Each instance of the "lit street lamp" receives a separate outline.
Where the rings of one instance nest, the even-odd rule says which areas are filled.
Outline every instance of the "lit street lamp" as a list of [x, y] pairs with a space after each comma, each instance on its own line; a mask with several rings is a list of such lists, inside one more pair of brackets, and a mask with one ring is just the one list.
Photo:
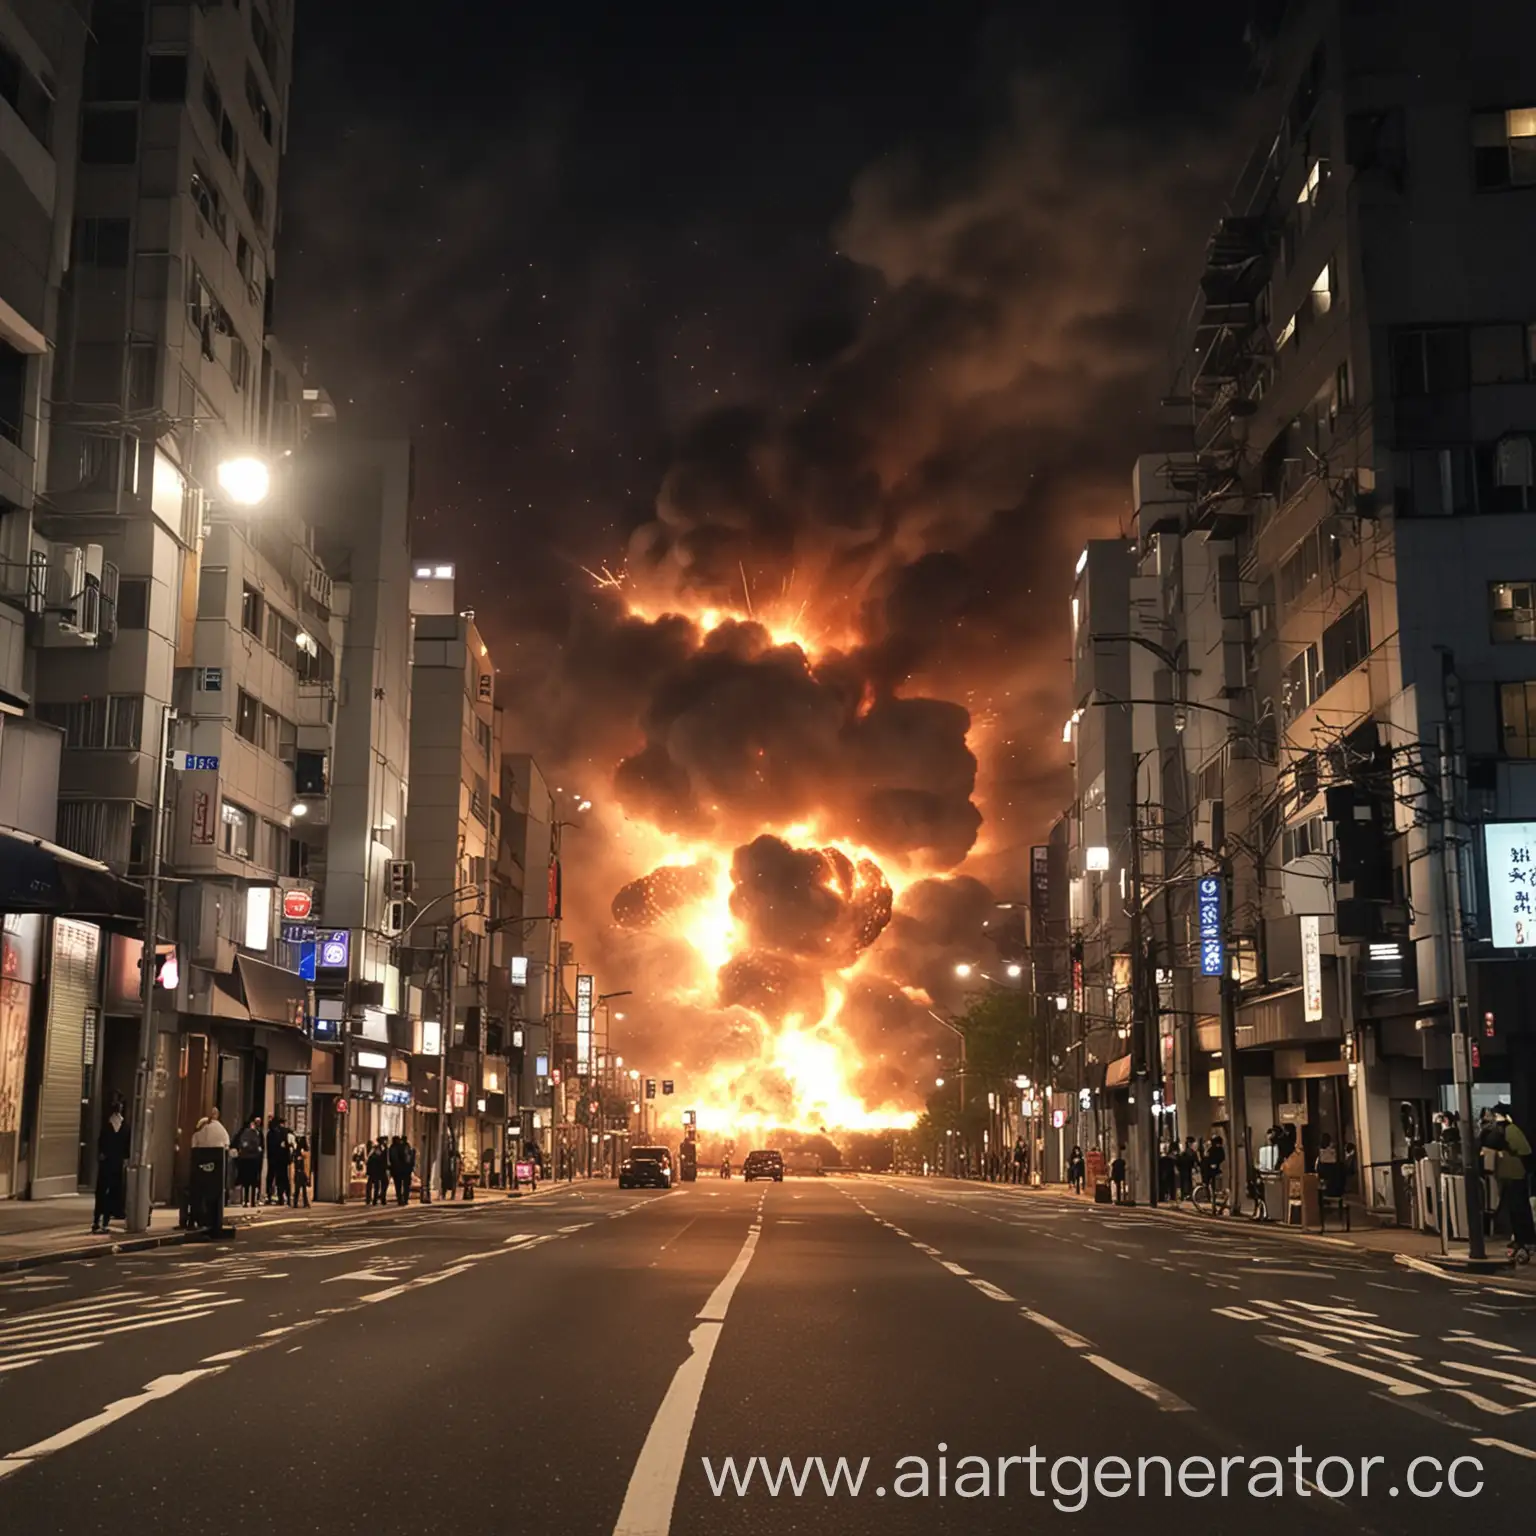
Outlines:
[[253, 507], [265, 502], [270, 492], [271, 484], [270, 470], [264, 461], [254, 456], [240, 456], [221, 461], [217, 468], [217, 479], [220, 490], [231, 503], [245, 507]]

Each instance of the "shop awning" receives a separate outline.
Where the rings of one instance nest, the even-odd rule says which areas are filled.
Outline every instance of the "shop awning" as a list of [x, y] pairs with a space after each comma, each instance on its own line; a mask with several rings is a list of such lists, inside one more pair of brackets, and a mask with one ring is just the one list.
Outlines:
[[107, 865], [13, 828], [0, 828], [0, 911], [143, 920], [144, 894], [142, 887], [118, 878]]
[[1132, 1057], [1128, 1054], [1111, 1061], [1107, 1066], [1105, 1076], [1105, 1089], [1112, 1089], [1128, 1085], [1130, 1081]]
[[299, 974], [241, 954], [236, 963], [252, 1022], [303, 1029], [307, 1007], [308, 986]]

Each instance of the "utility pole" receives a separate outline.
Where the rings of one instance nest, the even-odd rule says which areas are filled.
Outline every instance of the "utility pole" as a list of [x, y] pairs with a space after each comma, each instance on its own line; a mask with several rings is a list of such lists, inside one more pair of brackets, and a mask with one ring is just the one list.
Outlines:
[[172, 727], [177, 717], [174, 707], [163, 706], [156, 779], [150, 870], [141, 957], [141, 1010], [139, 1047], [131, 1125], [131, 1154], [127, 1174], [126, 1203], [128, 1231], [146, 1231], [151, 1223], [153, 1170], [149, 1160], [151, 1146], [152, 1086], [157, 1048], [154, 1018], [154, 998], [158, 965], [159, 922], [167, 779], [171, 746]]
[[1143, 898], [1138, 795], [1141, 758], [1134, 759], [1128, 824], [1131, 858], [1131, 897], [1130, 924], [1132, 1017], [1129, 1089], [1135, 1197], [1139, 1204], [1154, 1204], [1157, 1190], [1155, 1137], [1152, 1126], [1150, 1051], [1149, 1041], [1150, 1027], [1143, 927]]
[[1233, 917], [1234, 876], [1232, 856], [1224, 849], [1219, 855], [1221, 918], [1221, 974], [1219, 980], [1219, 1025], [1223, 1077], [1228, 1109], [1228, 1130], [1231, 1141], [1228, 1160], [1230, 1211], [1234, 1216], [1241, 1213], [1243, 1197], [1247, 1188], [1247, 1135], [1243, 1085], [1236, 1054], [1236, 1024], [1237, 982], [1233, 974]]
[[[1462, 1155], [1469, 1259], [1481, 1260], [1486, 1257], [1480, 1160], [1473, 1127], [1471, 1042], [1467, 1030], [1467, 981], [1460, 862], [1460, 825], [1456, 767], [1457, 744], [1454, 713], [1459, 703], [1459, 684], [1447, 653], [1442, 683], [1446, 719], [1437, 729], [1442, 819], [1442, 862], [1445, 886], [1447, 995], [1452, 1028], [1452, 1059]], [[1442, 1230], [1448, 1223], [1448, 1212], [1442, 1212]]]

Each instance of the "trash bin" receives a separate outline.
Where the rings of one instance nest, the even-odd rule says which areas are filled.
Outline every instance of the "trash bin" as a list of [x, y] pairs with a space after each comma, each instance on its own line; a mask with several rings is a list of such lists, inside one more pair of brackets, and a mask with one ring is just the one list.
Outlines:
[[1112, 1184], [1107, 1180], [1101, 1180], [1095, 1181], [1094, 1193], [1095, 1204], [1109, 1204], [1113, 1202]]
[[233, 1234], [226, 1232], [223, 1219], [224, 1205], [226, 1151], [223, 1147], [193, 1148], [190, 1174], [188, 1206], [191, 1226], [205, 1230], [209, 1237], [219, 1237]]

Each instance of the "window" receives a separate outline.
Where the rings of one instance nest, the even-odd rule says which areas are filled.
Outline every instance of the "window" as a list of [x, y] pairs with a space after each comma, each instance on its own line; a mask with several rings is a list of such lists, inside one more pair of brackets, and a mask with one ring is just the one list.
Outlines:
[[257, 51], [267, 69], [269, 77], [276, 79], [276, 54], [275, 43], [269, 26], [259, 7], [253, 4], [251, 10], [251, 35]]
[[1277, 333], [1275, 345], [1277, 351], [1283, 348], [1294, 339], [1297, 327], [1297, 318], [1294, 313], [1284, 324]]
[[244, 177], [244, 197], [250, 212], [259, 227], [265, 227], [266, 188], [252, 167], [247, 161]]
[[1334, 407], [1336, 412], [1349, 409], [1353, 406], [1352, 379], [1349, 361], [1345, 360], [1338, 365], [1335, 376], [1334, 395]]
[[307, 842], [290, 834], [288, 848], [287, 871], [289, 878], [302, 879], [310, 877], [314, 851]]
[[1536, 580], [1505, 583], [1491, 583], [1489, 587], [1490, 634], [1494, 643], [1536, 642]]
[[1308, 646], [1288, 663], [1284, 671], [1282, 689], [1282, 712], [1285, 723], [1289, 724], [1320, 697], [1324, 690], [1322, 670], [1317, 644]]
[[260, 705], [256, 699], [242, 689], [237, 694], [236, 730], [239, 737], [254, 745], [260, 745]]
[[297, 637], [297, 627], [292, 621], [281, 615], [277, 615], [277, 623], [275, 635], [269, 636], [268, 646], [283, 664], [291, 669], [296, 669], [298, 660]]
[[252, 856], [252, 839], [255, 819], [249, 811], [229, 801], [225, 801], [222, 806], [221, 820], [222, 832], [221, 851], [231, 856], [248, 859]]
[[1282, 604], [1288, 608], [1295, 603], [1319, 575], [1319, 553], [1318, 530], [1314, 529], [1282, 564], [1280, 572], [1280, 593]]
[[264, 823], [263, 828], [266, 856], [262, 862], [276, 873], [281, 874], [285, 873], [288, 867], [290, 858], [290, 834], [288, 829], [276, 823], [268, 821]]
[[1323, 814], [1319, 813], [1296, 825], [1285, 829], [1282, 838], [1282, 859], [1286, 864], [1307, 855], [1326, 853], [1328, 846], [1326, 820]]
[[263, 704], [260, 708], [260, 745], [263, 751], [273, 756], [277, 756], [279, 747], [279, 717], [276, 711]]
[[1315, 207], [1328, 181], [1329, 174], [1327, 161], [1315, 158], [1312, 162], [1297, 198], [1298, 205], [1309, 210]]
[[312, 636], [306, 635], [297, 648], [297, 670], [299, 683], [329, 685], [334, 679], [334, 659], [330, 650], [322, 645]]
[[1368, 608], [1367, 600], [1363, 595], [1325, 630], [1322, 641], [1322, 657], [1323, 673], [1330, 687], [1365, 661], [1370, 651]]
[[199, 573], [197, 615], [198, 619], [223, 619], [227, 617], [228, 567], [202, 566]]
[[1472, 123], [1474, 184], [1479, 191], [1536, 185], [1536, 106], [1503, 111], [1475, 114]]
[[93, 218], [76, 220], [73, 242], [73, 261], [78, 265], [122, 269], [128, 265], [130, 239], [130, 223], [128, 219], [105, 218]]
[[1477, 476], [1476, 497], [1477, 510], [1486, 513], [1522, 512], [1530, 510], [1536, 500], [1536, 444], [1530, 436], [1514, 433], [1495, 442], [1478, 445], [1475, 451]]
[[1398, 397], [1453, 393], [1464, 390], [1468, 383], [1468, 354], [1466, 333], [1459, 327], [1438, 327], [1429, 329], [1397, 331], [1390, 339], [1390, 356], [1393, 394]]
[[244, 584], [242, 592], [242, 628], [259, 639], [263, 636], [265, 605], [261, 594], [248, 584]]
[[1314, 316], [1321, 318], [1331, 310], [1336, 285], [1334, 264], [1331, 260], [1323, 268], [1314, 280], [1311, 291], [1311, 303]]
[[1503, 749], [1506, 756], [1527, 759], [1536, 757], [1536, 682], [1524, 681], [1502, 684], [1499, 691], [1500, 718]]
[[236, 247], [236, 266], [241, 276], [248, 284], [252, 282], [254, 275], [253, 248], [244, 234], [237, 232]]
[[147, 67], [146, 94], [151, 102], [181, 102], [186, 99], [188, 84], [188, 61], [185, 54], [150, 54]]
[[220, 148], [232, 166], [238, 169], [239, 163], [239, 145], [238, 136], [232, 120], [226, 110], [221, 116], [219, 131]]
[[266, 101], [264, 93], [254, 71], [247, 64], [246, 73], [246, 96], [252, 115], [263, 138], [268, 144], [272, 143], [274, 129], [272, 112]]
[[477, 774], [473, 778], [470, 802], [470, 810], [475, 819], [484, 824], [487, 814], [487, 786], [484, 778]]
[[27, 393], [28, 357], [0, 338], [0, 438], [19, 446], [21, 440]]
[[327, 791], [327, 771], [326, 754], [322, 751], [303, 750], [295, 752], [294, 773], [295, 793], [304, 797], [323, 796]]
[[83, 120], [81, 136], [81, 162], [88, 165], [133, 165], [137, 157], [137, 109], [132, 107], [86, 108]]
[[84, 97], [85, 101], [137, 101], [141, 93], [145, 19], [143, 6], [112, 6], [96, 4], [91, 20], [91, 31], [85, 64]]
[[136, 695], [114, 695], [61, 703], [44, 703], [37, 706], [39, 718], [64, 730], [66, 748], [77, 750], [138, 750], [141, 744], [143, 699]]
[[1474, 509], [1475, 479], [1470, 451], [1460, 447], [1400, 452], [1394, 455], [1396, 481], [1394, 495], [1396, 509], [1402, 516], [1452, 516]]
[[202, 89], [203, 105], [216, 131], [223, 117], [222, 96], [212, 71], [206, 69]]
[[222, 196], [210, 178], [200, 170], [194, 169], [190, 178], [189, 191], [199, 215], [218, 235], [221, 241], [226, 238], [227, 222]]
[[245, 390], [249, 384], [251, 368], [249, 351], [244, 342], [237, 336], [231, 339], [229, 370], [232, 383], [237, 390]]
[[119, 578], [116, 614], [119, 629], [144, 629], [148, 627], [149, 590], [150, 584], [148, 578]]
[[50, 89], [32, 73], [0, 35], [0, 97], [12, 107], [28, 130], [44, 148], [50, 148], [53, 101]]

